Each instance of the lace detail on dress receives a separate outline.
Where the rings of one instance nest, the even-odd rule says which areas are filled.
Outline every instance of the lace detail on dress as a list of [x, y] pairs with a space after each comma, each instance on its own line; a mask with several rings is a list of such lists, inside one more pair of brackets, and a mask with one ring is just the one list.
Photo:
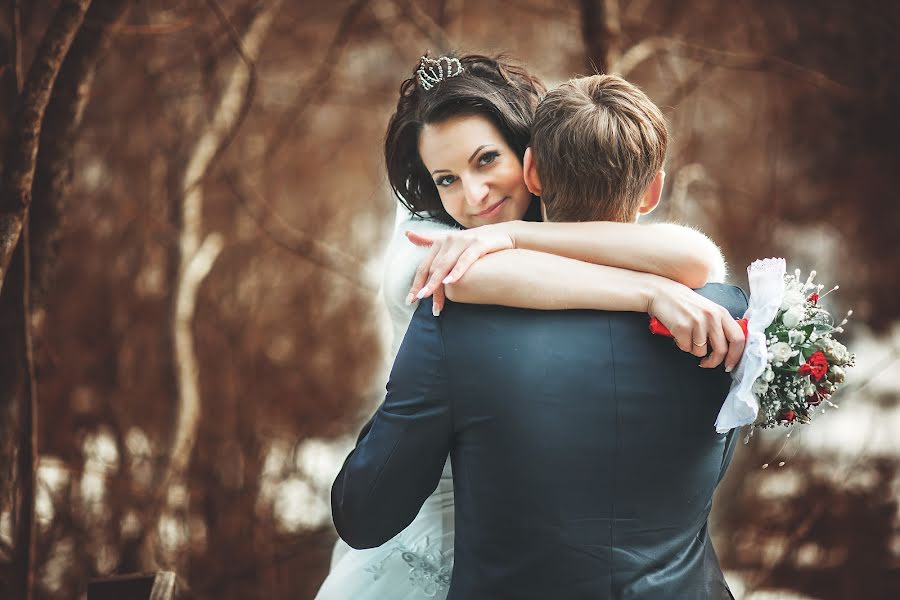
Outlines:
[[373, 579], [377, 580], [386, 572], [386, 563], [398, 554], [410, 566], [409, 575], [409, 582], [414, 588], [418, 588], [428, 597], [435, 597], [438, 593], [448, 591], [453, 567], [453, 551], [441, 551], [440, 542], [429, 544], [429, 539], [425, 538], [424, 543], [419, 547], [412, 549], [398, 543], [385, 558], [376, 565], [366, 568], [367, 572], [373, 573]]

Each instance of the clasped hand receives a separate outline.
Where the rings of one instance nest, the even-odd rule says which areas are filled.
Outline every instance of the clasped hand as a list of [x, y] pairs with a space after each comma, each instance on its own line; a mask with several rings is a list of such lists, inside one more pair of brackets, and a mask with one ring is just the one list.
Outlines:
[[702, 368], [715, 368], [724, 362], [726, 371], [731, 372], [740, 360], [746, 343], [743, 331], [727, 309], [704, 297], [680, 283], [664, 280], [663, 285], [652, 294], [647, 309], [649, 315], [656, 318], [670, 330], [678, 348], [699, 357], [704, 357], [699, 364]]
[[406, 235], [410, 242], [418, 246], [431, 248], [418, 267], [407, 299], [407, 303], [433, 295], [433, 313], [437, 316], [443, 308], [445, 300], [444, 285], [458, 281], [477, 260], [486, 254], [503, 250], [516, 248], [511, 228], [498, 224], [478, 227], [470, 229], [426, 236], [407, 230]]

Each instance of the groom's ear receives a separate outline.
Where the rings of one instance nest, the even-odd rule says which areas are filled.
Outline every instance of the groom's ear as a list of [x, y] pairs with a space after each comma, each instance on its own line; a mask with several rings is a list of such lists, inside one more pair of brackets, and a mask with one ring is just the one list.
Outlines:
[[656, 175], [645, 192], [638, 210], [639, 216], [648, 214], [654, 210], [658, 205], [660, 201], [665, 178], [665, 171], [660, 170]]
[[537, 172], [531, 147], [527, 147], [523, 159], [523, 173], [526, 186], [530, 192], [536, 196], [541, 196], [541, 184]]

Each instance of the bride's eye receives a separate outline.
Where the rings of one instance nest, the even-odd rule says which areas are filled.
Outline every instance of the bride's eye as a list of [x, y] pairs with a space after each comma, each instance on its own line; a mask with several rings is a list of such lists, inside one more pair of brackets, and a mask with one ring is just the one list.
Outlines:
[[446, 187], [450, 185], [456, 181], [456, 177], [452, 175], [446, 175], [438, 177], [434, 180], [436, 186], [441, 187], [441, 186]]
[[479, 165], [481, 166], [490, 164], [494, 162], [499, 156], [499, 152], [495, 151], [488, 151], [481, 155], [479, 159]]

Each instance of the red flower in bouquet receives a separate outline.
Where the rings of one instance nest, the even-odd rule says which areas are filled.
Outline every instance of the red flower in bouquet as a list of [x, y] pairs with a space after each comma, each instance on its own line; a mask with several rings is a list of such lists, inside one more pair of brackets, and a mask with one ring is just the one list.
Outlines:
[[793, 422], [796, 416], [795, 411], [791, 410], [788, 410], [782, 414], [783, 419], [787, 421], [788, 422]]
[[818, 293], [813, 293], [813, 294], [809, 296], [808, 301], [812, 303], [814, 305], [816, 305], [820, 297]]
[[810, 376], [816, 381], [820, 381], [826, 374], [828, 367], [827, 359], [822, 351], [817, 351], [809, 357], [805, 363], [799, 367], [798, 372], [799, 376]]

